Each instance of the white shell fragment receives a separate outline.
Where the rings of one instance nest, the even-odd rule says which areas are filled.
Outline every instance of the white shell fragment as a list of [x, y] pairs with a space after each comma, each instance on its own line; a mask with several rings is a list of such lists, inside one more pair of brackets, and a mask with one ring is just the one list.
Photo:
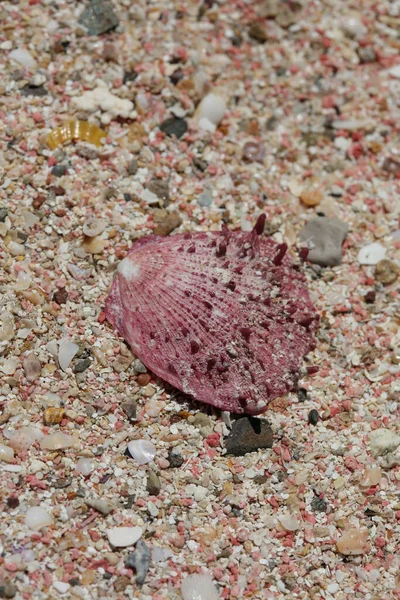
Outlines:
[[184, 579], [181, 586], [181, 591], [183, 600], [219, 600], [219, 595], [210, 575], [206, 574], [193, 574]]
[[78, 345], [74, 344], [74, 343], [67, 340], [61, 340], [58, 353], [58, 359], [60, 367], [63, 371], [67, 370], [72, 360], [77, 353], [79, 349]]
[[299, 527], [299, 522], [296, 516], [288, 514], [280, 517], [279, 516], [279, 521], [283, 528], [287, 531], [295, 531], [300, 528]]
[[58, 431], [44, 437], [41, 441], [40, 446], [42, 449], [55, 450], [59, 450], [68, 448], [74, 445], [77, 440], [73, 437], [60, 431]]
[[141, 439], [139, 440], [132, 440], [128, 445], [128, 451], [131, 456], [139, 465], [143, 465], [148, 463], [152, 461], [156, 454], [156, 449], [154, 445], [150, 441]]
[[386, 256], [386, 249], [378, 243], [374, 242], [361, 248], [358, 254], [358, 262], [362, 265], [375, 265]]
[[82, 457], [77, 461], [76, 467], [76, 471], [77, 469], [83, 476], [87, 477], [92, 472], [94, 467], [93, 462], [93, 461], [88, 458]]
[[110, 544], [115, 547], [127, 547], [135, 544], [141, 537], [143, 533], [143, 528], [136, 526], [134, 527], [116, 527], [107, 530], [107, 536]]
[[224, 99], [220, 96], [213, 93], [208, 93], [202, 100], [196, 110], [196, 115], [200, 128], [207, 130], [213, 131], [223, 118], [226, 111], [226, 104]]
[[53, 520], [52, 516], [41, 506], [36, 506], [28, 509], [26, 513], [25, 520], [25, 525], [30, 529], [37, 531], [52, 524]]
[[4, 444], [0, 444], [0, 461], [10, 463], [13, 461], [14, 457], [14, 450], [10, 447]]
[[9, 53], [8, 58], [13, 61], [28, 69], [32, 69], [36, 66], [36, 62], [30, 52], [21, 48], [13, 50]]

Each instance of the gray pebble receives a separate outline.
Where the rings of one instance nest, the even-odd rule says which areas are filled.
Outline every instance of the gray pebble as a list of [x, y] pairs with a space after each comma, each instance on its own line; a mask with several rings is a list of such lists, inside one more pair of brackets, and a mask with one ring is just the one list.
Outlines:
[[0, 598], [10, 599], [15, 597], [17, 592], [17, 590], [16, 586], [12, 583], [7, 581], [8, 582], [0, 583]]
[[89, 358], [85, 358], [87, 359], [80, 360], [77, 362], [73, 368], [73, 372], [76, 374], [78, 373], [82, 373], [87, 369], [89, 368], [91, 364], [91, 360]]
[[6, 218], [8, 215], [8, 209], [4, 208], [5, 207], [0, 207], [0, 222], [4, 222]]
[[137, 160], [134, 158], [130, 160], [127, 166], [127, 168], [128, 174], [132, 176], [136, 174], [138, 170], [138, 167]]
[[160, 201], [160, 206], [164, 207], [168, 206], [170, 202], [169, 187], [168, 181], [159, 179], [154, 177], [147, 186], [147, 189], [154, 194], [155, 194]]
[[67, 166], [65, 165], [55, 165], [51, 170], [51, 174], [56, 177], [60, 177], [65, 175], [67, 172]]
[[341, 264], [342, 245], [349, 229], [348, 225], [336, 218], [321, 217], [317, 217], [310, 220], [304, 227], [299, 234], [299, 238], [302, 243], [306, 242], [309, 248], [309, 252], [307, 260], [315, 264], [323, 266], [335, 266]]
[[136, 374], [142, 374], [147, 373], [147, 369], [145, 365], [138, 359], [135, 359], [133, 363], [133, 368]]
[[26, 377], [29, 382], [33, 382], [40, 376], [41, 370], [41, 364], [38, 358], [32, 353], [23, 359], [23, 369]]
[[256, 451], [260, 449], [271, 448], [273, 444], [273, 433], [270, 424], [266, 420], [253, 417], [242, 417], [233, 422], [231, 431], [224, 442], [227, 453], [236, 456], [242, 456], [250, 452]]
[[137, 407], [136, 402], [135, 400], [131, 400], [129, 401], [124, 402], [121, 404], [121, 408], [123, 409], [129, 420], [136, 420], [137, 412]]
[[88, 35], [100, 35], [116, 28], [119, 24], [119, 19], [114, 10], [112, 3], [105, 0], [91, 0], [87, 8], [82, 13], [79, 18], [79, 24], [85, 27], [88, 31]]
[[207, 191], [200, 194], [198, 201], [200, 205], [204, 207], [208, 207], [211, 206], [213, 199], [211, 192]]
[[125, 560], [125, 564], [126, 568], [134, 569], [136, 572], [136, 581], [137, 585], [141, 586], [144, 582], [149, 569], [150, 564], [151, 554], [150, 550], [143, 540], [139, 540], [135, 547], [135, 551], [129, 554]]

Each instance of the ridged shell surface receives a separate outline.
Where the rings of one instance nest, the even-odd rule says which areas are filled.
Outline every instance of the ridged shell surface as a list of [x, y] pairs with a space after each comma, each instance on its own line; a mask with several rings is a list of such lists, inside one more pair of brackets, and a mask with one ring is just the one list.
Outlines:
[[315, 347], [313, 332], [317, 329], [318, 318], [309, 296], [306, 281], [300, 266], [287, 255], [285, 244], [278, 244], [270, 238], [259, 237], [260, 224], [251, 232], [223, 232], [179, 234], [166, 238], [151, 236], [139, 240], [119, 265], [106, 306], [106, 317], [131, 346], [133, 351], [148, 368], [174, 386], [198, 400], [235, 413], [257, 414], [263, 412], [271, 399], [285, 394], [296, 385], [303, 356]]

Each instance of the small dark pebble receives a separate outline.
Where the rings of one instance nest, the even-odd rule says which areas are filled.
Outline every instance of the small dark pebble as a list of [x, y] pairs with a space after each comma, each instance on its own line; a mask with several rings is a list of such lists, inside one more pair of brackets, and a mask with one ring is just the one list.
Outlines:
[[307, 390], [304, 388], [299, 388], [297, 391], [297, 395], [299, 402], [305, 402], [307, 398]]
[[372, 47], [364, 46], [363, 46], [358, 48], [357, 53], [359, 57], [361, 64], [366, 64], [374, 62], [377, 60], [377, 56], [375, 51]]
[[257, 484], [262, 484], [266, 483], [269, 479], [270, 478], [266, 475], [256, 475], [258, 476], [254, 477], [253, 482]]
[[99, 482], [100, 484], [104, 484], [108, 482], [112, 476], [112, 473], [106, 473], [100, 478]]
[[131, 509], [133, 505], [135, 502], [135, 495], [131, 494], [129, 494], [124, 505], [124, 508], [127, 509]]
[[224, 443], [227, 453], [236, 456], [242, 456], [250, 452], [256, 451], [260, 449], [271, 448], [273, 443], [273, 433], [270, 424], [264, 419], [260, 419], [253, 417], [241, 417], [234, 421], [232, 428]]
[[278, 124], [278, 119], [277, 117], [273, 115], [266, 120], [265, 126], [268, 131], [273, 131], [277, 128]]
[[106, 572], [103, 575], [103, 579], [106, 580], [110, 580], [112, 577], [113, 576], [112, 573]]
[[6, 218], [8, 215], [8, 210], [6, 208], [2, 207], [0, 207], [0, 222], [4, 222]]
[[176, 117], [172, 117], [167, 119], [160, 124], [160, 130], [166, 134], [166, 135], [171, 136], [175, 135], [178, 139], [182, 137], [186, 132], [188, 128], [186, 121], [184, 119]]
[[5, 582], [1, 584], [0, 585], [0, 598], [10, 599], [15, 597], [17, 592], [17, 588], [16, 587], [13, 583], [9, 582]]
[[100, 456], [104, 453], [105, 449], [102, 445], [99, 445], [92, 450], [93, 452], [96, 456]]
[[370, 517], [370, 518], [375, 517], [380, 513], [376, 510], [368, 507], [364, 512], [365, 516]]
[[396, 177], [400, 175], [400, 162], [392, 158], [388, 157], [384, 160], [382, 167], [383, 170], [392, 175], [396, 176]]
[[31, 96], [42, 97], [47, 95], [48, 91], [44, 87], [43, 85], [35, 86], [31, 84], [27, 83], [29, 84], [24, 85], [22, 89], [21, 90], [21, 95], [24, 96]]
[[19, 505], [19, 500], [18, 498], [14, 496], [9, 496], [11, 497], [7, 498], [6, 503], [8, 507], [8, 508], [13, 509], [18, 507]]
[[27, 234], [21, 231], [17, 231], [17, 238], [18, 242], [23, 243], [25, 243], [26, 242], [28, 238]]
[[32, 207], [36, 210], [40, 209], [43, 204], [46, 200], [46, 195], [42, 194], [38, 194], [32, 201]]
[[133, 176], [137, 173], [138, 169], [137, 159], [133, 158], [128, 162], [127, 168], [128, 174], [132, 176]]
[[124, 193], [123, 196], [124, 196], [124, 200], [128, 202], [131, 202], [133, 200], [133, 196], [129, 193]]
[[56, 196], [61, 196], [65, 195], [66, 190], [61, 186], [57, 185], [51, 185], [53, 186], [49, 186], [48, 191]]
[[85, 358], [87, 359], [80, 360], [77, 362], [73, 368], [73, 372], [76, 374], [78, 373], [82, 373], [89, 368], [91, 364], [91, 360], [89, 358]]
[[122, 575], [123, 576], [118, 576], [115, 582], [114, 583], [114, 588], [116, 592], [124, 592], [127, 587], [130, 583], [130, 580], [128, 576]]
[[172, 84], [176, 85], [183, 79], [184, 75], [184, 74], [183, 70], [179, 67], [170, 75], [170, 80]]
[[160, 493], [161, 487], [161, 483], [159, 477], [154, 471], [150, 470], [149, 471], [147, 476], [146, 489], [151, 496], [156, 496]]
[[167, 180], [162, 180], [157, 178], [153, 178], [148, 184], [147, 187], [148, 191], [156, 195], [160, 201], [160, 206], [164, 207], [169, 205], [170, 201], [169, 188], [169, 184]]
[[208, 165], [207, 161], [199, 157], [194, 157], [193, 160], [193, 164], [195, 168], [203, 172], [207, 169]]
[[231, 552], [229, 548], [224, 548], [226, 549], [222, 550], [220, 554], [216, 556], [217, 560], [225, 558], [229, 558], [231, 554]]
[[119, 17], [115, 14], [112, 3], [105, 0], [91, 0], [87, 8], [83, 11], [78, 20], [79, 24], [87, 28], [89, 35], [97, 36], [112, 30], [116, 28], [119, 24]]
[[65, 175], [67, 172], [67, 166], [65, 165], [55, 165], [51, 170], [51, 174], [56, 177], [60, 177]]
[[129, 400], [131, 401], [123, 402], [121, 405], [122, 410], [124, 411], [129, 420], [136, 420], [137, 414], [137, 408], [136, 401], [134, 400]]
[[171, 468], [177, 468], [181, 466], [184, 462], [184, 458], [180, 455], [176, 453], [175, 453], [170, 449], [168, 453], [167, 459], [169, 463]]
[[371, 304], [375, 302], [376, 298], [376, 293], [374, 290], [370, 290], [365, 294], [364, 299], [364, 301], [369, 304]]
[[326, 512], [328, 507], [327, 503], [324, 499], [317, 497], [319, 496], [314, 496], [311, 503], [311, 507], [314, 513], [315, 512]]
[[138, 77], [139, 73], [135, 72], [137, 71], [134, 71], [130, 72], [125, 72], [123, 78], [123, 83], [126, 84], [133, 81]]
[[79, 579], [73, 578], [72, 578], [67, 582], [73, 587], [75, 587], [80, 585], [80, 583]]
[[253, 21], [250, 26], [248, 31], [249, 37], [258, 42], [262, 44], [263, 44], [267, 41], [268, 37], [268, 35], [265, 26], [259, 21]]
[[239, 517], [239, 519], [242, 515], [241, 509], [237, 507], [233, 507], [232, 509], [232, 513], [235, 517]]
[[72, 482], [72, 478], [70, 477], [59, 477], [61, 478], [57, 478], [54, 482], [52, 482], [53, 487], [57, 489], [63, 489], [70, 486]]
[[60, 288], [60, 289], [56, 291], [53, 295], [53, 299], [57, 304], [61, 305], [65, 304], [68, 298], [68, 293], [66, 289], [67, 288]]
[[315, 409], [311, 409], [308, 415], [308, 423], [314, 425], [316, 425], [318, 422], [319, 418], [319, 414], [317, 410]]
[[80, 487], [78, 487], [76, 491], [76, 494], [78, 497], [85, 498], [86, 494], [86, 490]]

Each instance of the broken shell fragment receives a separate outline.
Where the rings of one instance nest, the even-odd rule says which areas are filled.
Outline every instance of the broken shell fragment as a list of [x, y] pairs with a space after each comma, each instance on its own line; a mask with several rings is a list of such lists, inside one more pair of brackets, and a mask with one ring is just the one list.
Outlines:
[[63, 143], [74, 141], [74, 140], [83, 141], [99, 146], [103, 144], [103, 139], [107, 136], [106, 132], [97, 126], [86, 121], [78, 120], [68, 120], [62, 125], [52, 130], [47, 136], [46, 140], [49, 147], [53, 150]]
[[269, 401], [288, 392], [295, 387], [304, 355], [315, 347], [314, 335], [319, 318], [310, 299], [300, 262], [291, 258], [286, 244], [278, 244], [270, 238], [260, 237], [266, 217], [262, 214], [252, 232], [231, 232], [225, 227], [222, 232], [202, 232], [179, 234], [166, 238], [151, 236], [139, 240], [119, 265], [105, 309], [107, 318], [131, 346], [134, 353], [150, 370], [185, 393], [201, 401], [235, 413], [257, 414], [266, 410]]

